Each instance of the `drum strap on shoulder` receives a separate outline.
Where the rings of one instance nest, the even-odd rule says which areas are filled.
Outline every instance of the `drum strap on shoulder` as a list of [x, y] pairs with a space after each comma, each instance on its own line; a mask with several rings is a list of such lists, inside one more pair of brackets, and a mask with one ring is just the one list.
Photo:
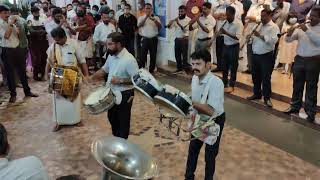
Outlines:
[[54, 44], [54, 64], [57, 65], [61, 65], [62, 61], [61, 50], [56, 44], [55, 42]]

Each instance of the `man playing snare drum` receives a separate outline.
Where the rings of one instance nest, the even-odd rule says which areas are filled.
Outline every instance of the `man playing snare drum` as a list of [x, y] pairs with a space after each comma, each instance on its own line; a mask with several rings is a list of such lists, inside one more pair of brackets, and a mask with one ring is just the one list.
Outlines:
[[[193, 121], [192, 127], [196, 129], [192, 131], [192, 138], [196, 138], [190, 141], [188, 158], [186, 167], [185, 180], [194, 180], [196, 167], [199, 153], [204, 142], [206, 144], [205, 151], [205, 160], [206, 164], [205, 171], [205, 180], [212, 180], [214, 175], [215, 167], [215, 159], [218, 153], [219, 145], [221, 136], [225, 121], [224, 104], [224, 85], [221, 80], [210, 72], [211, 62], [211, 54], [205, 49], [194, 52], [191, 56], [192, 61], [191, 61], [194, 74], [192, 81], [192, 99], [194, 112], [199, 118], [192, 119], [195, 115], [190, 116]], [[211, 124], [206, 127], [195, 128], [204, 123]], [[215, 118], [215, 123], [208, 119]]]
[[117, 137], [120, 137], [126, 139], [128, 138], [130, 129], [131, 109], [134, 95], [133, 85], [131, 79], [131, 77], [138, 73], [138, 65], [136, 60], [133, 55], [128, 52], [126, 48], [124, 48], [125, 44], [125, 40], [124, 36], [120, 33], [115, 32], [108, 35], [107, 39], [107, 43], [108, 51], [109, 55], [106, 62], [102, 68], [93, 75], [90, 79], [96, 79], [104, 77], [108, 72], [108, 78], [107, 83], [109, 83], [116, 97], [116, 104], [108, 112], [108, 118], [110, 122], [112, 129], [112, 134]]
[[[66, 34], [63, 28], [57, 27], [51, 31], [51, 35], [55, 42], [51, 44], [47, 51], [48, 57], [47, 61], [48, 61], [47, 71], [49, 71], [50, 66], [54, 67], [55, 64], [67, 66], [72, 66], [76, 68], [79, 65], [84, 76], [84, 81], [87, 81], [88, 73], [88, 69], [85, 58], [79, 49], [75, 40], [67, 38]], [[61, 125], [72, 125], [80, 123], [81, 105], [81, 95], [79, 94], [72, 102], [64, 97], [60, 95], [56, 94], [53, 99], [53, 118], [56, 122], [56, 125], [53, 131], [57, 131], [61, 129]]]

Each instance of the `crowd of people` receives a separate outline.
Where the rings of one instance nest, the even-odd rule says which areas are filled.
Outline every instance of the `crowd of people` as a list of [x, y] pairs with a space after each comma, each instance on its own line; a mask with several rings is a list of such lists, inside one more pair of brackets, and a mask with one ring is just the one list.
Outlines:
[[[206, 166], [205, 179], [212, 179], [215, 167], [215, 158], [218, 153], [220, 139], [225, 120], [223, 93], [233, 93], [240, 59], [246, 59], [248, 69], [244, 72], [252, 74], [253, 88], [253, 95], [246, 99], [253, 100], [264, 98], [264, 104], [269, 107], [273, 106], [271, 100], [271, 76], [274, 68], [283, 67], [286, 74], [293, 70], [293, 92], [291, 106], [284, 112], [289, 114], [298, 112], [302, 106], [303, 92], [306, 83], [305, 108], [309, 121], [314, 122], [316, 113], [318, 84], [320, 68], [320, 12], [319, 1], [307, 0], [292, 0], [292, 2], [263, 0], [218, 0], [213, 3], [206, 2], [200, 7], [201, 12], [193, 17], [187, 17], [187, 8], [184, 4], [179, 7], [178, 17], [172, 20], [167, 24], [161, 24], [161, 20], [153, 11], [153, 5], [142, 0], [138, 1], [138, 14], [131, 13], [131, 6], [125, 0], [121, 0], [120, 9], [116, 11], [110, 8], [105, 0], [101, 0], [100, 6], [94, 5], [90, 6], [89, 1], [73, 0], [71, 4], [67, 4], [66, 7], [57, 7], [49, 1], [33, 1], [30, 5], [30, 14], [26, 19], [22, 18], [19, 9], [0, 4], [0, 43], [1, 57], [0, 64], [3, 80], [3, 84], [8, 86], [10, 93], [9, 103], [15, 103], [17, 94], [16, 89], [19, 79], [26, 97], [39, 97], [30, 90], [26, 70], [27, 65], [32, 62], [33, 80], [38, 81], [46, 81], [50, 70], [57, 63], [62, 65], [79, 67], [83, 75], [83, 81], [86, 82], [105, 77], [105, 81], [111, 83], [116, 94], [120, 94], [121, 100], [108, 111], [108, 118], [112, 128], [112, 135], [126, 139], [129, 135], [131, 110], [134, 93], [131, 78], [139, 69], [146, 67], [148, 54], [150, 54], [150, 64], [148, 68], [151, 74], [155, 74], [159, 31], [162, 28], [174, 28], [175, 34], [174, 49], [177, 66], [176, 74], [184, 70], [189, 73], [193, 71], [195, 75], [192, 80], [192, 93], [193, 107], [200, 113], [204, 114], [203, 118], [214, 115], [220, 128], [220, 132], [213, 143], [208, 143], [203, 139], [197, 139], [190, 142], [185, 179], [194, 179], [197, 160], [202, 144], [206, 142]], [[60, 130], [62, 125], [72, 125], [80, 123], [80, 115], [81, 95], [71, 101], [55, 93], [53, 100], [54, 104], [53, 117], [56, 123], [54, 131]], [[1, 135], [0, 152], [4, 158], [9, 148], [6, 138], [6, 130], [0, 126]], [[195, 47], [189, 62], [188, 53], [190, 31], [196, 31]], [[211, 53], [214, 46], [217, 61], [216, 68], [212, 69]], [[222, 81], [210, 72], [222, 72]], [[32, 158], [26, 161], [34, 161], [38, 167], [43, 166]], [[96, 71], [90, 76], [91, 67]], [[208, 94], [206, 99], [202, 98], [203, 94]], [[14, 169], [6, 169], [14, 174]]]

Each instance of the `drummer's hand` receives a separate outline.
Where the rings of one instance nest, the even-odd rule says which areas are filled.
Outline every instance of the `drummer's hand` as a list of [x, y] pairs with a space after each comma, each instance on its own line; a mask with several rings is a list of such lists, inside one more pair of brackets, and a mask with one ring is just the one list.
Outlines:
[[111, 84], [121, 84], [121, 79], [117, 77], [113, 76], [111, 80]]

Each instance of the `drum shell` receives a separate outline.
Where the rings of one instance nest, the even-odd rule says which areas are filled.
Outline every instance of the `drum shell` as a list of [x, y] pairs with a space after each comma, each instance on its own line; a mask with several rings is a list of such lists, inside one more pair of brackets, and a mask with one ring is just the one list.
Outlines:
[[84, 104], [84, 106], [90, 114], [99, 114], [109, 110], [110, 109], [115, 105], [115, 96], [113, 95], [111, 89], [109, 93], [106, 97], [94, 104]]
[[142, 77], [138, 74], [134, 76], [133, 77], [133, 81], [135, 82], [136, 86], [138, 86], [140, 88], [146, 93], [153, 99], [155, 95], [156, 96], [158, 94], [159, 90], [155, 88], [155, 87], [145, 80], [141, 78]]

